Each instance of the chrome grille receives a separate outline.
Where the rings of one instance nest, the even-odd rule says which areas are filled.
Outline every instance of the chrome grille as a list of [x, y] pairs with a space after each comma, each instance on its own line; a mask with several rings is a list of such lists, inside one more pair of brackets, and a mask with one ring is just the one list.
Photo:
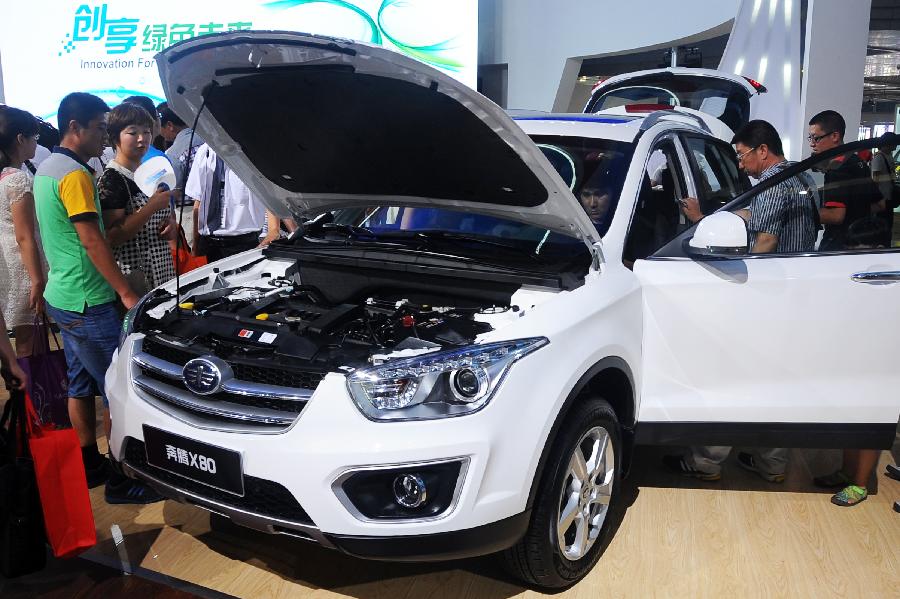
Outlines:
[[[305, 389], [315, 389], [326, 373], [319, 371], [301, 371], [278, 367], [264, 366], [237, 361], [230, 362], [236, 378], [245, 381], [285, 387]], [[144, 338], [142, 352], [179, 366], [183, 366], [190, 360], [200, 356], [203, 352], [193, 352], [167, 344], [152, 338]]]
[[[175, 416], [199, 426], [238, 431], [262, 430], [276, 432], [289, 427], [302, 411], [312, 394], [312, 389], [282, 386], [243, 380], [235, 373], [235, 378], [228, 378], [221, 383], [219, 392], [209, 395], [199, 395], [192, 392], [184, 385], [184, 365], [171, 362], [144, 351], [144, 347], [151, 344], [168, 349], [167, 345], [151, 340], [138, 340], [135, 344], [132, 360], [133, 367], [133, 383], [136, 389], [160, 408]], [[167, 357], [187, 357], [185, 362], [198, 356], [176, 348], [172, 348]]]

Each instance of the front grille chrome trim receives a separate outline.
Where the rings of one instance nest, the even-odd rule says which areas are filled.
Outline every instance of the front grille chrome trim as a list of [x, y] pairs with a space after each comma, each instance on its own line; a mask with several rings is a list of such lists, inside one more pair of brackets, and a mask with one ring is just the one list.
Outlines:
[[261, 383], [243, 381], [236, 379], [229, 379], [223, 383], [222, 392], [251, 397], [264, 397], [290, 401], [305, 402], [309, 400], [313, 393], [311, 390], [303, 389], [289, 390], [283, 387]]
[[182, 372], [183, 368], [145, 353], [141, 352], [134, 354], [132, 358], [133, 362], [142, 368], [153, 372], [164, 377], [174, 380], [182, 380], [183, 376]]
[[134, 385], [142, 391], [156, 398], [186, 410], [225, 419], [269, 425], [276, 425], [289, 426], [297, 418], [297, 414], [281, 412], [264, 408], [248, 406], [203, 398], [143, 375], [138, 375], [133, 378]]
[[[289, 401], [306, 402], [311, 398], [313, 391], [306, 389], [294, 389], [261, 383], [251, 382], [234, 379], [228, 379], [222, 385], [221, 392], [250, 397], [270, 398]], [[143, 352], [134, 353], [132, 360], [135, 364], [160, 376], [176, 381], [183, 381], [182, 367]]]

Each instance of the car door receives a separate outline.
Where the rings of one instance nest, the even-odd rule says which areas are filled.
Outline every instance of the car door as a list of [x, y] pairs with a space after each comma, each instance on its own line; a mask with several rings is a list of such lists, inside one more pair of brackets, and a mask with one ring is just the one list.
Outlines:
[[[856, 247], [825, 253], [743, 255], [728, 259], [701, 259], [689, 256], [681, 249], [691, 230], [653, 255], [634, 264], [634, 272], [642, 286], [644, 318], [644, 360], [638, 441], [653, 443], [753, 444], [762, 446], [827, 447], [890, 447], [900, 410], [897, 394], [900, 376], [893, 348], [900, 324], [900, 248]], [[727, 209], [741, 208], [766, 189], [764, 182], [741, 197]]]

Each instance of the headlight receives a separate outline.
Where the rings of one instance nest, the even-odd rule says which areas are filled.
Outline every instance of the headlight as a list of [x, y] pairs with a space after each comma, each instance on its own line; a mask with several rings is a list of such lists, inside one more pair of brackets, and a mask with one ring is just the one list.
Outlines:
[[549, 343], [546, 338], [530, 338], [511, 341], [469, 346], [461, 349], [438, 352], [412, 358], [394, 360], [379, 366], [357, 370], [348, 377], [348, 388], [352, 398], [364, 415], [373, 420], [422, 420], [463, 415], [477, 411], [489, 402], [513, 362]]

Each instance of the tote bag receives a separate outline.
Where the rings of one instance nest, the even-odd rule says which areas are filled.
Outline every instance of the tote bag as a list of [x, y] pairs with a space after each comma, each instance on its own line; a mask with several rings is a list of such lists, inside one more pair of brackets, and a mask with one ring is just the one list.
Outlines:
[[59, 429], [51, 424], [44, 425], [39, 420], [30, 400], [26, 397], [25, 401], [28, 442], [32, 457], [43, 511], [47, 539], [56, 557], [72, 557], [96, 544], [96, 533], [80, 446], [76, 432], [73, 428]]
[[18, 358], [18, 363], [28, 376], [26, 390], [42, 423], [55, 425], [59, 428], [67, 428], [71, 426], [67, 408], [68, 396], [67, 363], [57, 335], [52, 333], [56, 349], [50, 350], [49, 329], [45, 320], [36, 317], [33, 324], [33, 350], [31, 356]]

